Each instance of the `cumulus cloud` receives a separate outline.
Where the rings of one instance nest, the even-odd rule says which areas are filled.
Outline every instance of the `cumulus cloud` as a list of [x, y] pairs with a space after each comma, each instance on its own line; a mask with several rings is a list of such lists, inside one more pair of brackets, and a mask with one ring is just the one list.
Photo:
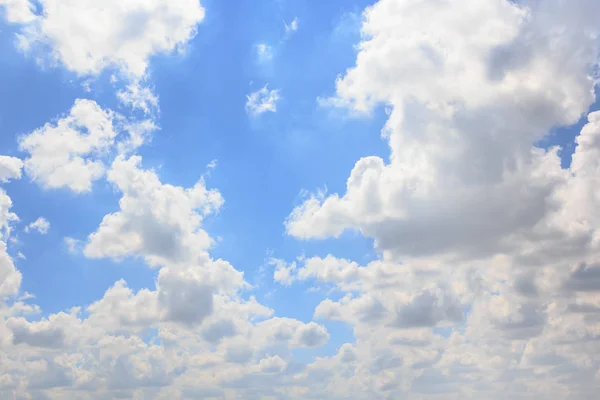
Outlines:
[[[119, 279], [93, 304], [38, 318], [40, 309], [19, 293], [21, 279], [6, 246], [16, 215], [11, 211], [12, 199], [0, 188], [0, 398], [130, 398], [361, 399], [593, 399], [600, 386], [600, 301], [600, 242], [598, 205], [600, 201], [600, 112], [588, 113], [597, 80], [599, 4], [595, 1], [449, 1], [381, 0], [365, 10], [356, 64], [338, 78], [334, 95], [326, 103], [365, 116], [382, 105], [390, 112], [382, 134], [390, 149], [389, 161], [373, 156], [356, 161], [343, 194], [317, 193], [293, 210], [286, 222], [287, 233], [299, 238], [330, 238], [351, 229], [375, 240], [378, 259], [365, 263], [329, 256], [270, 261], [276, 282], [286, 286], [302, 283], [325, 289], [310, 323], [278, 315], [247, 294], [244, 274], [227, 262], [210, 256], [211, 239], [203, 222], [223, 206], [221, 194], [201, 180], [187, 188], [162, 182], [157, 172], [143, 168], [141, 156], [124, 154], [136, 147], [120, 140], [116, 114], [87, 104], [99, 120], [111, 122], [113, 134], [89, 122], [78, 126], [73, 115], [40, 129], [62, 139], [59, 128], [70, 133], [51, 151], [35, 134], [24, 171], [41, 184], [85, 188], [105, 174], [121, 197], [116, 211], [107, 214], [86, 240], [64, 239], [74, 249], [81, 246], [85, 257], [119, 260], [135, 256], [157, 271], [154, 288], [135, 289]], [[98, 36], [118, 51], [98, 52], [87, 40], [91, 24], [84, 24], [81, 42], [69, 53], [52, 41], [58, 59], [83, 75], [111, 66], [138, 77], [147, 71], [147, 56], [168, 50], [169, 33], [152, 39], [152, 50], [143, 47], [123, 56], [134, 26], [141, 41], [162, 29], [188, 29], [194, 17], [177, 17], [191, 2], [182, 0], [135, 25], [116, 17], [114, 25], [102, 27]], [[574, 123], [587, 113], [587, 121], [578, 136], [571, 164], [562, 169], [558, 149], [541, 149], [536, 144], [553, 128]], [[337, 348], [324, 347], [310, 362], [299, 362], [298, 351], [327, 345], [333, 335], [325, 327], [332, 321], [343, 321], [355, 337]], [[42, 27], [69, 6], [41, 1], [51, 12], [36, 18], [22, 37], [41, 32], [72, 32], [72, 25]], [[53, 180], [61, 169], [46, 161], [56, 150], [67, 163], [73, 160], [87, 180]], [[274, 110], [278, 96], [264, 87], [251, 100], [250, 115]], [[0, 180], [18, 179], [21, 169], [18, 159], [0, 159]], [[129, 28], [113, 37], [104, 33], [125, 24]], [[116, 6], [108, 4], [99, 19], [110, 18]], [[89, 163], [101, 165], [97, 177], [85, 168]], [[110, 161], [103, 154], [113, 149], [122, 154]], [[39, 166], [47, 173], [32, 174], [28, 163]], [[119, 11], [128, 14], [135, 1], [129, 1]], [[84, 10], [80, 24], [92, 14]]]
[[8, 22], [13, 23], [27, 23], [32, 21], [37, 17], [34, 13], [35, 9], [33, 4], [28, 0], [0, 0], [0, 6], [3, 6], [6, 18]]
[[[556, 207], [551, 197], [554, 189], [565, 181], [565, 171], [561, 170], [555, 149], [541, 150], [532, 145], [552, 127], [576, 122], [593, 101], [593, 81], [590, 74], [597, 61], [597, 49], [592, 20], [576, 10], [551, 1], [525, 8], [506, 1], [492, 1], [477, 6], [477, 16], [461, 13], [461, 1], [430, 8], [425, 2], [421, 10], [404, 1], [381, 1], [366, 11], [362, 29], [365, 40], [361, 43], [356, 65], [337, 81], [337, 95], [331, 100], [356, 112], [368, 112], [378, 104], [389, 104], [391, 113], [383, 131], [391, 152], [389, 164], [378, 157], [365, 157], [357, 162], [348, 180], [345, 194], [310, 198], [291, 213], [286, 225], [290, 234], [301, 238], [339, 236], [345, 229], [356, 229], [375, 239], [378, 248], [405, 257], [438, 253], [464, 256], [497, 251], [521, 233], [532, 228]], [[547, 34], [547, 26], [578, 26], [567, 34]], [[389, 22], [409, 14], [415, 17], [399, 25]], [[596, 8], [589, 1], [580, 8]], [[555, 22], [551, 16], [563, 13]], [[464, 26], [474, 33], [465, 35]], [[572, 60], [567, 66], [559, 61]]]
[[53, 58], [70, 70], [80, 75], [97, 75], [106, 68], [116, 68], [127, 76], [141, 78], [146, 74], [150, 57], [156, 54], [178, 51], [195, 35], [196, 27], [204, 18], [204, 10], [198, 0], [181, 0], [175, 1], [155, 0], [151, 1], [135, 0], [103, 2], [101, 8], [93, 0], [81, 1], [43, 0], [39, 2], [42, 11], [34, 18], [31, 13], [32, 5], [27, 1], [11, 0], [4, 2], [9, 20], [17, 22], [29, 22], [23, 27], [20, 37], [21, 47], [27, 50], [48, 48]]
[[13, 344], [17, 345], [23, 343], [35, 347], [58, 348], [63, 347], [65, 335], [61, 326], [53, 322], [59, 320], [60, 316], [54, 316], [53, 321], [42, 321], [35, 323], [30, 323], [23, 318], [15, 318], [7, 320], [7, 326], [11, 329], [13, 336]]
[[266, 84], [264, 87], [254, 92], [247, 96], [246, 109], [247, 113], [253, 116], [257, 116], [265, 112], [277, 112], [277, 103], [280, 99], [279, 90], [275, 89], [269, 90]]
[[7, 156], [0, 156], [0, 182], [3, 183], [7, 182], [12, 179], [20, 179], [22, 174], [23, 162], [19, 158]]
[[128, 158], [120, 156], [113, 163], [107, 178], [123, 195], [119, 203], [122, 210], [105, 216], [97, 231], [89, 236], [84, 252], [89, 257], [95, 258], [106, 257], [117, 259], [132, 255], [144, 257], [150, 264], [186, 263], [194, 260], [211, 245], [211, 240], [207, 233], [200, 228], [204, 217], [219, 210], [224, 201], [218, 191], [206, 189], [202, 178], [192, 187], [186, 189], [162, 183], [154, 171], [140, 169], [141, 157], [135, 156]]
[[50, 222], [46, 219], [43, 217], [39, 217], [34, 221], [26, 226], [25, 228], [25, 232], [36, 231], [41, 234], [47, 234], [50, 228]]
[[[323, 392], [371, 398], [423, 397], [428, 398], [585, 398], [597, 388], [598, 357], [588, 355], [598, 349], [590, 340], [598, 337], [597, 267], [600, 251], [597, 228], [599, 127], [599, 112], [590, 112], [578, 137], [570, 166], [562, 168], [558, 148], [540, 149], [537, 142], [554, 128], [576, 123], [594, 102], [598, 63], [598, 29], [592, 15], [600, 11], [596, 2], [585, 1], [573, 6], [557, 1], [516, 3], [502, 0], [479, 3], [456, 1], [445, 3], [382, 0], [365, 10], [356, 64], [337, 79], [335, 95], [320, 104], [347, 109], [354, 117], [367, 117], [376, 107], [386, 107], [389, 115], [381, 134], [390, 146], [389, 162], [375, 155], [357, 160], [342, 194], [315, 193], [291, 212], [285, 223], [288, 234], [303, 239], [338, 237], [348, 229], [373, 239], [381, 258], [364, 266], [331, 256], [309, 258], [300, 263], [275, 262], [274, 280], [286, 286], [301, 281], [332, 288], [334, 294], [322, 300], [313, 314], [317, 319], [346, 321], [353, 329], [357, 345], [347, 358], [367, 372], [351, 371], [348, 391], [322, 387]], [[321, 364], [338, 368], [342, 356], [322, 359]], [[374, 389], [367, 395], [361, 385]]]
[[53, 189], [66, 187], [76, 192], [83, 192], [90, 191], [93, 182], [101, 178], [105, 172], [105, 167], [102, 157], [106, 155], [114, 144], [119, 131], [115, 125], [117, 116], [112, 111], [103, 109], [95, 102], [91, 100], [77, 99], [68, 115], [61, 118], [54, 124], [48, 123], [30, 133], [19, 138], [19, 149], [29, 154], [24, 162], [25, 172], [34, 180], [44, 187]]

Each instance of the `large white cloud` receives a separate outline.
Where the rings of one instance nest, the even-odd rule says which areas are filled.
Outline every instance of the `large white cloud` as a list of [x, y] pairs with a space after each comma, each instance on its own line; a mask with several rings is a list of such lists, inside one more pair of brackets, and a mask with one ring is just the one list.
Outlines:
[[100, 4], [92, 0], [81, 1], [41, 0], [39, 16], [32, 18], [24, 10], [32, 7], [27, 1], [8, 1], [8, 17], [15, 22], [28, 22], [20, 35], [21, 46], [26, 49], [34, 49], [38, 46], [48, 46], [54, 58], [70, 70], [82, 75], [96, 75], [107, 68], [115, 68], [121, 70], [127, 76], [141, 78], [146, 74], [150, 57], [156, 54], [170, 52], [180, 49], [195, 35], [196, 27], [204, 18], [204, 10], [198, 0], [151, 0], [104, 1]]
[[348, 180], [345, 194], [310, 198], [293, 211], [287, 222], [288, 233], [301, 238], [337, 236], [346, 229], [356, 229], [374, 238], [379, 248], [405, 257], [439, 253], [466, 256], [489, 254], [501, 249], [537, 223], [557, 206], [551, 198], [554, 189], [567, 178], [554, 151], [533, 148], [533, 144], [555, 126], [575, 123], [594, 100], [592, 72], [597, 62], [597, 28], [592, 15], [599, 10], [596, 2], [584, 1], [575, 8], [560, 2], [524, 3], [520, 5], [503, 0], [476, 3], [461, 1], [438, 3], [384, 0], [367, 9], [362, 30], [365, 38], [360, 44], [356, 64], [337, 81], [337, 96], [329, 101], [359, 112], [368, 111], [378, 104], [388, 105], [392, 111], [382, 133], [390, 145], [390, 163], [378, 157], [366, 157], [357, 162]]
[[347, 107], [352, 114], [368, 113], [378, 106], [387, 106], [389, 116], [382, 133], [390, 148], [389, 163], [376, 156], [359, 159], [349, 177], [345, 194], [315, 194], [293, 210], [286, 222], [287, 233], [299, 238], [337, 237], [350, 228], [374, 239], [382, 258], [365, 266], [330, 256], [289, 264], [276, 259], [274, 280], [286, 285], [305, 280], [328, 294], [315, 310], [315, 319], [344, 321], [352, 327], [357, 343], [345, 346], [338, 357], [320, 359], [308, 368], [340, 370], [327, 381], [345, 380], [344, 390], [333, 385], [312, 385], [310, 389], [342, 398], [453, 398], [586, 399], [600, 387], [598, 272], [600, 253], [598, 226], [600, 126], [598, 112], [591, 112], [577, 139], [571, 165], [562, 169], [558, 149], [540, 149], [535, 144], [554, 127], [573, 124], [588, 112], [597, 82], [599, 34], [595, 16], [600, 10], [598, 2], [525, 1], [445, 2], [382, 0], [366, 9], [356, 64], [337, 80], [335, 97], [320, 101], [327, 106]]

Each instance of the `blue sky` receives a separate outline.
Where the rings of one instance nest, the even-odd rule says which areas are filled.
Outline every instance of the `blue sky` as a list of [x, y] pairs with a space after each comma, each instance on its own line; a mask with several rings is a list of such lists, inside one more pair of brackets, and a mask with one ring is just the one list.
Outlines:
[[[547, 348], [570, 336], [559, 328], [566, 324], [597, 336], [597, 221], [597, 138], [600, 133], [597, 94], [598, 47], [593, 0], [570, 8], [555, 0], [547, 3], [489, 0], [474, 18], [466, 1], [443, 6], [428, 0], [412, 7], [404, 0], [356, 1], [195, 1], [131, 0], [105, 3], [13, 0], [0, 2], [0, 147], [1, 187], [19, 221], [0, 215], [1, 238], [11, 259], [3, 278], [22, 275], [21, 281], [0, 292], [0, 335], [15, 374], [0, 392], [8, 398], [63, 398], [72, 390], [83, 398], [332, 398], [431, 399], [467, 396], [583, 399], [600, 385], [600, 359], [587, 351], [586, 363], [577, 364], [582, 346]], [[67, 362], [56, 354], [93, 359], [75, 349], [83, 343], [139, 339], [145, 343], [135, 356], [115, 354], [107, 370]], [[102, 164], [102, 171], [84, 191], [75, 187], [76, 169], [67, 174], [44, 160], [72, 145], [67, 155]], [[86, 120], [98, 110], [105, 112], [117, 134], [88, 152], [73, 150], [95, 127]], [[51, 136], [80, 98], [91, 101], [72, 132], [82, 135], [56, 146]], [[211, 199], [187, 210], [191, 187], [217, 191], [225, 202], [210, 212]], [[134, 129], [129, 127], [147, 120], [157, 126], [139, 146], [122, 150]], [[120, 360], [125, 360], [132, 382], [113, 382]], [[146, 109], [122, 97], [133, 87], [149, 105]], [[33, 383], [36, 356], [45, 363], [43, 384]], [[251, 350], [249, 358], [238, 362], [227, 357], [240, 347]], [[214, 371], [194, 382], [194, 371], [204, 371], [210, 362]], [[50, 224], [47, 231], [29, 225], [41, 217]], [[151, 359], [160, 365], [151, 373], [139, 366]], [[541, 388], [552, 374], [565, 375], [546, 389]], [[500, 375], [503, 368], [514, 377], [510, 388]], [[133, 170], [118, 160], [142, 159]], [[214, 243], [206, 249], [199, 236], [206, 234]], [[350, 380], [350, 386], [334, 391], [334, 383]], [[332, 387], [317, 377], [327, 371]], [[566, 28], [547, 34], [549, 24]], [[26, 305], [39, 307], [39, 312], [23, 312]], [[572, 311], [583, 306], [592, 317]], [[232, 271], [243, 272], [243, 284]], [[563, 371], [578, 370], [580, 378]]]
[[[266, 2], [258, 7], [252, 2], [241, 3], [233, 7], [217, 2], [203, 4], [210, 11], [183, 55], [156, 55], [150, 65], [151, 82], [160, 101], [159, 130], [141, 151], [145, 168], [155, 168], [164, 182], [188, 187], [207, 171], [207, 164], [217, 159], [217, 166], [206, 179], [209, 187], [218, 188], [226, 200], [223, 209], [205, 222], [206, 231], [220, 239], [211, 252], [216, 257], [228, 260], [251, 281], [261, 285], [253, 294], [280, 314], [309, 322], [321, 296], [305, 292], [311, 285], [279, 289], [271, 282], [270, 271], [260, 272], [270, 256], [291, 260], [302, 254], [325, 256], [332, 252], [342, 257], [367, 262], [376, 257], [369, 240], [349, 232], [337, 241], [305, 242], [286, 236], [283, 222], [292, 208], [300, 202], [301, 191], [325, 187], [331, 192], [343, 192], [347, 172], [358, 158], [374, 154], [385, 156], [385, 144], [377, 135], [386, 119], [380, 110], [370, 119], [356, 119], [318, 107], [317, 97], [331, 95], [337, 74], [352, 65], [356, 52], [354, 47], [360, 36], [360, 12], [368, 2], [325, 3], [314, 8], [305, 2], [288, 3]], [[91, 303], [103, 295], [107, 287], [123, 277], [134, 290], [150, 286], [157, 274], [132, 257], [119, 263], [105, 260], [90, 260], [69, 253], [60, 240], [65, 236], [84, 239], [98, 224], [104, 215], [115, 210], [119, 197], [106, 182], [95, 183], [93, 193], [75, 196], [67, 190], [46, 191], [22, 179], [9, 185], [17, 213], [24, 223], [43, 214], [53, 225], [48, 235], [19, 235], [20, 249], [28, 258], [17, 262], [24, 276], [22, 289], [34, 294], [45, 315]], [[14, 26], [4, 23], [2, 27], [2, 53], [9, 55], [1, 65], [1, 72], [8, 87], [3, 96], [2, 131], [2, 154], [20, 156], [15, 147], [15, 135], [26, 133], [51, 121], [69, 109], [74, 98], [91, 98], [107, 108], [123, 110], [113, 92], [120, 86], [109, 83], [110, 70], [89, 82], [91, 92], [87, 93], [80, 84], [86, 80], [60, 68], [39, 68], [34, 58], [23, 55], [14, 45]], [[244, 108], [247, 93], [267, 84], [282, 89], [277, 113], [250, 118]], [[274, 48], [272, 60], [261, 61], [255, 48], [259, 43], [267, 43]], [[286, 36], [285, 23], [291, 23], [296, 17], [303, 28]], [[342, 330], [345, 341], [349, 331], [332, 322], [333, 329]], [[341, 344], [332, 342], [328, 353]]]

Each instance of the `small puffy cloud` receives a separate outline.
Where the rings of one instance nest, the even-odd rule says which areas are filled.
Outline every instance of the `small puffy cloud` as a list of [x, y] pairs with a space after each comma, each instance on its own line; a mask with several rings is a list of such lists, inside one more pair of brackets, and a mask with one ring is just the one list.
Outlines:
[[253, 116], [257, 116], [265, 112], [276, 112], [277, 108], [276, 107], [278, 102], [280, 98], [279, 94], [279, 90], [274, 89], [269, 91], [267, 84], [264, 87], [254, 92], [247, 96], [246, 110], [249, 114]]
[[296, 264], [294, 263], [287, 265], [284, 260], [274, 259], [269, 260], [269, 264], [275, 266], [274, 274], [273, 277], [274, 281], [285, 286], [289, 286], [295, 279], [294, 273], [296, 269]]
[[8, 22], [13, 23], [26, 23], [31, 22], [37, 17], [34, 13], [35, 9], [34, 5], [28, 0], [0, 0], [0, 11], [3, 7], [4, 9], [5, 16]]
[[0, 156], [0, 182], [4, 183], [12, 179], [20, 179], [22, 173], [23, 163], [21, 159], [15, 157], [5, 156]]
[[102, 177], [105, 172], [105, 167], [101, 157], [107, 153], [113, 144], [118, 132], [113, 124], [115, 117], [114, 112], [103, 110], [95, 101], [78, 99], [71, 109], [69, 115], [59, 119], [54, 125], [49, 123], [29, 134], [21, 136], [19, 140], [19, 149], [29, 154], [25, 161], [25, 171], [32, 179], [47, 188], [57, 188], [66, 187], [76, 192], [85, 192], [91, 190], [92, 182]]
[[139, 80], [134, 82], [130, 83], [123, 89], [117, 92], [117, 96], [121, 102], [121, 103], [134, 109], [139, 109], [148, 114], [158, 109], [158, 97], [151, 88], [144, 86]]
[[39, 2], [42, 9], [40, 15], [33, 19], [23, 11], [31, 7], [27, 1], [4, 0], [5, 6], [10, 3], [8, 17], [30, 23], [24, 26], [20, 35], [21, 46], [25, 49], [32, 49], [38, 47], [49, 48], [53, 57], [68, 69], [82, 75], [97, 75], [106, 68], [116, 68], [128, 77], [141, 78], [146, 74], [149, 58], [155, 54], [166, 53], [181, 49], [195, 34], [197, 25], [204, 19], [204, 10], [198, 0], [180, 0], [176, 1], [150, 0], [103, 1], [101, 8], [95, 0], [43, 0]]
[[273, 57], [273, 50], [272, 46], [269, 45], [264, 43], [260, 43], [256, 45], [256, 49], [257, 55], [259, 62], [265, 62], [270, 61]]
[[70, 237], [66, 237], [63, 239], [68, 251], [70, 254], [74, 254], [78, 253], [83, 246], [83, 242], [77, 239]]
[[25, 227], [25, 232], [36, 231], [41, 234], [47, 234], [50, 228], [50, 222], [46, 219], [43, 217], [39, 217], [33, 222], [29, 224]]

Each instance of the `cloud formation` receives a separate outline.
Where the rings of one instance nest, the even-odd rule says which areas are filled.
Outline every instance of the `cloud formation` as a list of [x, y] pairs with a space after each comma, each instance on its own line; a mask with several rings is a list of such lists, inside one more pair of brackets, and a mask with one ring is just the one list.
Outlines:
[[246, 103], [246, 110], [249, 115], [253, 116], [257, 116], [266, 112], [277, 112], [277, 103], [280, 99], [279, 90], [275, 89], [268, 90], [267, 84], [264, 87], [248, 95]]
[[156, 54], [180, 50], [195, 35], [196, 27], [204, 18], [204, 9], [197, 0], [180, 0], [174, 1], [148, 0], [104, 1], [100, 7], [94, 0], [79, 1], [45, 0], [39, 1], [42, 12], [34, 17], [24, 11], [34, 9], [28, 0], [11, 0], [7, 2], [9, 21], [25, 23], [19, 38], [21, 47], [27, 51], [49, 48], [53, 58], [70, 70], [81, 75], [96, 75], [108, 68], [118, 69], [125, 75], [136, 78], [141, 78], [146, 74], [150, 57]]
[[[199, 173], [195, 184], [168, 184], [159, 171], [147, 168], [139, 150], [156, 126], [157, 98], [146, 81], [151, 57], [186, 47], [205, 13], [198, 0], [109, 2], [41, 0], [36, 8], [29, 1], [1, 0], [8, 22], [19, 23], [19, 45], [34, 52], [43, 49], [68, 70], [87, 77], [115, 68], [131, 83], [115, 92], [124, 109], [118, 113], [88, 99], [77, 99], [69, 112], [17, 139], [24, 158], [0, 157], [0, 398], [31, 399], [186, 399], [464, 399], [581, 400], [594, 398], [600, 389], [600, 111], [590, 111], [598, 84], [600, 3], [592, 0], [564, 1], [380, 0], [365, 9], [355, 63], [338, 77], [333, 94], [320, 105], [342, 108], [355, 118], [367, 118], [380, 107], [388, 110], [382, 137], [389, 146], [389, 157], [368, 156], [355, 161], [342, 194], [315, 193], [291, 211], [285, 222], [285, 233], [299, 240], [335, 239], [350, 229], [373, 240], [378, 258], [366, 263], [331, 255], [268, 260], [278, 291], [288, 291], [301, 306], [312, 306], [301, 291], [310, 285], [321, 298], [300, 318], [280, 314], [257, 299], [242, 268], [216, 256], [206, 222], [226, 207], [224, 195]], [[23, 289], [15, 224], [19, 221], [11, 197], [23, 172], [42, 189], [66, 188], [76, 193], [91, 192], [95, 182], [106, 180], [119, 199], [90, 232], [62, 238], [69, 255], [124, 264], [134, 258], [154, 271], [154, 283], [144, 288], [120, 278], [93, 301], [58, 312], [43, 311]], [[570, 126], [584, 118], [569, 166], [562, 166], [558, 147], [542, 148], [538, 142], [557, 127]], [[253, 116], [276, 111], [281, 92], [266, 86], [247, 96], [246, 112]], [[46, 233], [51, 224], [41, 217], [24, 228]], [[296, 19], [284, 26], [288, 34], [299, 29]], [[152, 116], [142, 121], [131, 114]], [[53, 218], [53, 231], [62, 228]], [[349, 327], [353, 336], [339, 333]]]

